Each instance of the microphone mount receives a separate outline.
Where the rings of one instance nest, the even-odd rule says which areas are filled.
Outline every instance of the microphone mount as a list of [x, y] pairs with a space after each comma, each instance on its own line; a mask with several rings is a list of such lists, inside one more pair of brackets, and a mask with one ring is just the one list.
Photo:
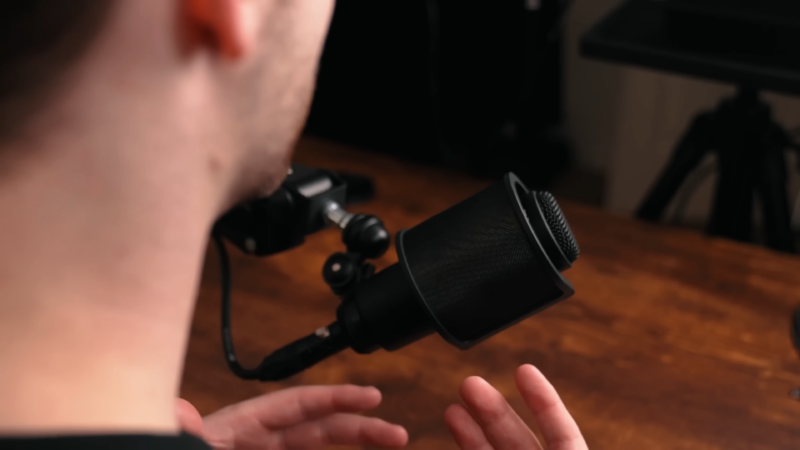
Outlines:
[[332, 227], [339, 228], [347, 252], [337, 252], [327, 259], [323, 267], [323, 278], [334, 294], [345, 300], [360, 283], [374, 275], [377, 268], [366, 260], [379, 258], [385, 254], [391, 243], [391, 236], [380, 219], [373, 215], [348, 213], [341, 204], [345, 201], [346, 185], [335, 173], [299, 165], [293, 165], [286, 180], [278, 191], [269, 197], [241, 205], [226, 214], [215, 225], [212, 237], [220, 259], [222, 278], [222, 339], [227, 361], [232, 372], [241, 378], [265, 381], [277, 381], [290, 377], [351, 346], [351, 341], [337, 321], [320, 328], [313, 333], [281, 348], [268, 356], [254, 369], [245, 369], [239, 363], [233, 346], [230, 323], [231, 285], [230, 264], [223, 237], [246, 253], [259, 256], [267, 256], [289, 250], [303, 244], [306, 235]]
[[325, 206], [323, 213], [327, 222], [339, 228], [342, 233], [342, 238], [347, 250], [345, 253], [338, 252], [330, 256], [323, 266], [323, 278], [335, 294], [344, 299], [361, 282], [375, 274], [375, 266], [365, 260], [379, 258], [385, 254], [391, 242], [391, 238], [380, 219], [374, 216], [362, 214], [354, 215], [349, 213], [336, 203], [331, 201]]

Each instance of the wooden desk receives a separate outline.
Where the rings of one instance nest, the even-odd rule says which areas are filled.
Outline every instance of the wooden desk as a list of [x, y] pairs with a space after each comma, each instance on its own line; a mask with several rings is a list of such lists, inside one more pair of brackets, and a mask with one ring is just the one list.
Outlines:
[[[218, 272], [215, 254], [209, 253], [189, 348], [182, 394], [204, 413], [259, 394], [291, 385], [349, 383], [375, 385], [384, 392], [384, 403], [375, 414], [408, 427], [412, 449], [455, 449], [441, 417], [447, 405], [456, 401], [459, 382], [470, 374], [483, 376], [503, 392], [519, 412], [525, 410], [514, 389], [512, 371], [522, 363], [534, 363], [550, 378], [580, 425], [592, 449], [800, 449], [800, 403], [787, 395], [800, 385], [800, 363], [789, 338], [789, 320], [794, 307], [800, 305], [800, 260], [752, 247], [641, 223], [577, 205], [563, 204], [582, 249], [582, 256], [567, 275], [577, 289], [576, 296], [463, 353], [434, 335], [392, 354], [381, 351], [365, 357], [348, 350], [281, 385], [240, 381], [227, 370], [220, 348]], [[233, 302], [234, 339], [242, 361], [254, 364], [274, 349], [331, 322], [338, 302], [321, 279], [321, 268], [327, 256], [342, 249], [336, 230], [313, 235], [302, 248], [264, 260], [233, 254], [234, 295]], [[416, 224], [479, 191], [484, 183], [304, 138], [295, 160], [311, 165], [366, 174], [375, 178], [378, 193], [376, 200], [355, 209], [381, 216], [392, 233]], [[393, 248], [378, 266], [385, 267], [397, 260]]]

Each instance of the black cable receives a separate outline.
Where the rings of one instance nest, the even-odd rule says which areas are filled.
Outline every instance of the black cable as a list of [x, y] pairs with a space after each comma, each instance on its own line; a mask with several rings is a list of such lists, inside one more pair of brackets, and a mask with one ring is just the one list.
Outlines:
[[274, 352], [265, 358], [259, 366], [253, 369], [245, 369], [239, 363], [236, 357], [232, 340], [231, 329], [231, 278], [229, 258], [222, 236], [215, 231], [212, 238], [219, 256], [221, 273], [221, 324], [223, 351], [227, 362], [232, 372], [239, 377], [247, 380], [278, 381], [288, 378], [349, 347], [349, 340], [339, 324], [335, 322], [326, 327], [320, 329], [310, 335], [293, 342]]
[[221, 318], [222, 342], [226, 360], [232, 372], [241, 378], [246, 379], [258, 379], [260, 373], [260, 369], [244, 369], [239, 363], [236, 357], [231, 335], [231, 283], [230, 264], [226, 248], [223, 239], [216, 231], [212, 236], [219, 258], [221, 273], [221, 307], [222, 311]]

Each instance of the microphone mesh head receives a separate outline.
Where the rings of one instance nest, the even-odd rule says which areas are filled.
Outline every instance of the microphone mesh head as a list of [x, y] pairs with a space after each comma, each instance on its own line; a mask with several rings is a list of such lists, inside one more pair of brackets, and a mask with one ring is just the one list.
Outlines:
[[499, 183], [435, 216], [401, 235], [398, 241], [398, 250], [426, 307], [438, 324], [440, 333], [461, 348], [466, 348], [498, 331], [511, 325], [563, 298], [563, 291], [553, 282], [554, 268], [535, 251], [536, 243], [527, 226], [515, 211], [520, 209], [519, 201], [504, 183]]
[[567, 221], [556, 200], [552, 194], [548, 192], [537, 192], [536, 195], [549, 228], [562, 252], [571, 264], [575, 262], [580, 255], [580, 251], [576, 240]]

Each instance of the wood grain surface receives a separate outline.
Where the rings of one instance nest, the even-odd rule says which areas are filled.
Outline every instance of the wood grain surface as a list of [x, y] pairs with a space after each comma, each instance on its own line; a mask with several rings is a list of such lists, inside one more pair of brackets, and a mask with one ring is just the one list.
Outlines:
[[[789, 329], [792, 310], [800, 304], [800, 259], [753, 247], [644, 223], [569, 203], [561, 203], [582, 248], [582, 256], [565, 275], [574, 283], [577, 295], [463, 353], [434, 335], [394, 353], [380, 351], [366, 357], [348, 350], [281, 384], [241, 381], [229, 372], [222, 355], [219, 333], [219, 276], [215, 253], [208, 254], [188, 351], [182, 394], [204, 413], [259, 394], [294, 385], [352, 383], [377, 386], [384, 394], [383, 404], [373, 414], [403, 425], [410, 431], [410, 449], [456, 449], [441, 418], [446, 406], [458, 401], [458, 386], [465, 377], [479, 374], [497, 387], [529, 423], [531, 419], [514, 389], [513, 372], [522, 363], [536, 364], [555, 385], [593, 449], [800, 449], [800, 402], [789, 397], [790, 390], [800, 387], [800, 361], [791, 344]], [[310, 237], [305, 245], [293, 251], [265, 259], [248, 258], [233, 250], [233, 333], [241, 361], [255, 366], [267, 353], [332, 321], [338, 301], [322, 280], [321, 269], [327, 256], [343, 249], [338, 232], [331, 229]], [[319, 167], [373, 176], [378, 191], [375, 200], [351, 209], [379, 215], [392, 233], [414, 225], [483, 189], [487, 183], [304, 137], [299, 143], [295, 161]], [[381, 269], [397, 261], [393, 247], [378, 264]]]

